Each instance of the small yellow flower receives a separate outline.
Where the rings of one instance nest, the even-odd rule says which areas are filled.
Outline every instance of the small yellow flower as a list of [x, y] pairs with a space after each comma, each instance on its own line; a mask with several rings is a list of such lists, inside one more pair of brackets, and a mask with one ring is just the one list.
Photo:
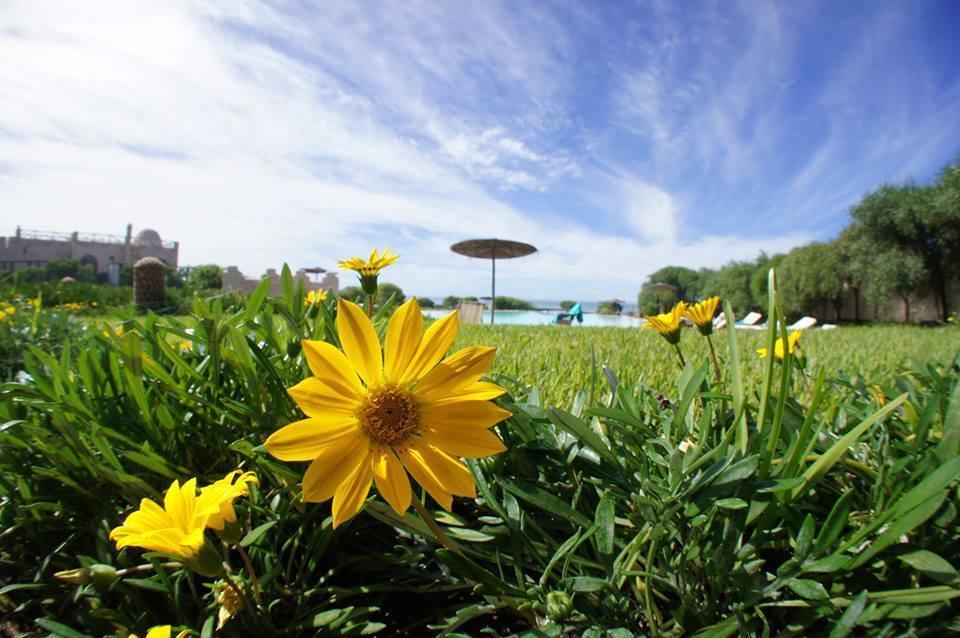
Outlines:
[[102, 333], [103, 337], [109, 338], [112, 336], [122, 336], [124, 333], [124, 327], [122, 323], [117, 325], [111, 330], [105, 329]]
[[226, 523], [236, 521], [233, 500], [248, 493], [247, 483], [256, 482], [255, 475], [236, 470], [220, 480], [204, 488], [197, 494], [196, 479], [189, 479], [182, 486], [175, 480], [165, 494], [163, 508], [150, 499], [142, 499], [139, 509], [128, 516], [121, 525], [111, 531], [110, 538], [116, 542], [119, 550], [130, 545], [180, 558], [192, 569], [206, 576], [214, 576], [220, 572], [219, 557], [205, 539], [204, 530], [208, 527], [221, 531]]
[[712, 334], [713, 330], [713, 318], [719, 303], [719, 296], [714, 296], [689, 306], [685, 309], [684, 316], [694, 322], [700, 333], [706, 336]]
[[471, 346], [443, 359], [458, 334], [459, 324], [456, 311], [433, 323], [421, 337], [423, 318], [415, 298], [398, 307], [389, 322], [383, 350], [373, 325], [359, 306], [340, 298], [336, 324], [343, 350], [323, 341], [303, 341], [303, 350], [313, 375], [288, 391], [307, 417], [273, 433], [264, 444], [268, 452], [280, 460], [291, 462], [312, 461], [303, 478], [303, 500], [318, 503], [332, 499], [334, 527], [353, 517], [364, 504], [373, 481], [381, 495], [399, 515], [411, 505], [412, 493], [408, 473], [445, 509], [450, 511], [453, 495], [476, 498], [474, 479], [459, 457], [482, 458], [506, 450], [501, 440], [488, 429], [512, 415], [490, 401], [506, 392], [504, 388], [479, 380], [493, 365], [495, 348]]
[[[794, 331], [788, 336], [787, 349], [790, 354], [793, 354], [801, 335], [801, 331]], [[784, 357], [784, 341], [782, 337], [775, 342], [774, 356], [781, 361]], [[768, 353], [768, 348], [759, 348], [757, 351], [761, 358], [767, 357]]]
[[[172, 627], [168, 624], [163, 626], [157, 626], [150, 629], [147, 633], [145, 638], [171, 638], [172, 632]], [[185, 638], [190, 634], [190, 630], [183, 630], [177, 634], [176, 638]]]
[[12, 315], [16, 313], [16, 309], [13, 305], [9, 305], [4, 308], [5, 315]]
[[178, 344], [178, 349], [182, 352], [189, 351], [193, 349], [193, 344], [189, 341], [180, 341]]
[[319, 289], [315, 291], [313, 290], [307, 292], [306, 298], [304, 300], [304, 306], [310, 306], [319, 303], [325, 302], [328, 296], [327, 290], [323, 289]]
[[219, 512], [218, 504], [209, 499], [202, 503], [198, 502], [196, 491], [196, 479], [190, 479], [181, 486], [176, 479], [165, 494], [163, 508], [151, 499], [142, 499], [139, 509], [128, 516], [122, 525], [111, 531], [110, 538], [116, 541], [118, 549], [134, 546], [167, 554], [189, 560], [197, 557], [204, 543], [204, 530], [211, 517]]
[[378, 255], [378, 249], [374, 249], [371, 253], [369, 259], [365, 261], [361, 258], [357, 257], [353, 257], [347, 260], [339, 260], [338, 263], [341, 269], [357, 271], [361, 276], [368, 277], [376, 277], [382, 269], [394, 263], [400, 256], [390, 253], [389, 247], [380, 255]]
[[681, 334], [681, 320], [686, 309], [686, 305], [684, 301], [679, 301], [670, 312], [657, 315], [644, 316], [647, 322], [643, 327], [656, 329], [670, 344], [678, 344]]
[[39, 296], [38, 297], [30, 300], [30, 304], [34, 306], [35, 309], [38, 309], [41, 305], [41, 300]]

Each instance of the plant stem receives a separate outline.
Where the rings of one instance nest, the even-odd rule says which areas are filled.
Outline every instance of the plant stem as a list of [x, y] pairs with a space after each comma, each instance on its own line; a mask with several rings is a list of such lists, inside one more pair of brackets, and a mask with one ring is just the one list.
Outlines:
[[451, 539], [446, 534], [439, 526], [431, 515], [418, 498], [413, 498], [412, 503], [415, 510], [434, 535], [437, 541], [445, 548], [461, 556], [464, 554], [461, 548]]
[[721, 378], [721, 374], [720, 370], [711, 335], [706, 335], [708, 343], [709, 349], [710, 354], [714, 369], [716, 378], [719, 384]]
[[681, 350], [678, 343], [674, 345], [678, 356], [681, 369], [685, 368], [686, 363]]
[[375, 295], [367, 295], [366, 298], [365, 308], [367, 316], [372, 319], [373, 314], [375, 299]]
[[245, 565], [246, 570], [251, 583], [252, 589], [256, 602], [260, 603], [260, 591], [259, 582], [251, 560], [244, 548], [238, 544], [236, 548], [242, 559]]

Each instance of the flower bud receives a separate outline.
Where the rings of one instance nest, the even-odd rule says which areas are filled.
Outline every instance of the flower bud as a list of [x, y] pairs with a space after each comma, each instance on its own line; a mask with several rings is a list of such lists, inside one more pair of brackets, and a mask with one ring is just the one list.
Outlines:
[[569, 615], [573, 608], [573, 602], [570, 596], [564, 592], [558, 591], [547, 593], [546, 600], [546, 612], [548, 617], [554, 621], [561, 621]]
[[184, 565], [201, 576], [210, 577], [215, 577], [223, 573], [222, 557], [215, 547], [207, 540], [205, 540], [199, 552], [191, 558], [184, 560]]

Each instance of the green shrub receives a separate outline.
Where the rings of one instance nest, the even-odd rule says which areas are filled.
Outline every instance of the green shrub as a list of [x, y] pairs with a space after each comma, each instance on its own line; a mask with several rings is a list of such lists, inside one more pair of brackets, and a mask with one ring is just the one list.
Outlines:
[[[656, 363], [629, 376], [594, 364], [583, 387], [572, 386], [581, 376], [519, 331], [512, 346], [524, 356], [526, 379], [511, 379], [512, 354], [498, 364], [490, 379], [511, 390], [497, 402], [515, 415], [496, 428], [510, 451], [469, 464], [479, 490], [476, 500], [456, 499], [454, 513], [434, 516], [460, 552], [442, 549], [414, 513], [400, 518], [377, 497], [353, 520], [333, 530], [329, 505], [299, 502], [301, 468], [273, 460], [260, 447], [268, 434], [301, 417], [286, 390], [310, 374], [302, 355], [301, 338], [338, 342], [332, 318], [336, 300], [309, 307], [285, 270], [283, 296], [269, 299], [263, 286], [232, 312], [219, 300], [194, 300], [191, 318], [146, 316], [126, 321], [122, 335], [90, 330], [66, 340], [58, 356], [33, 347], [25, 355], [26, 378], [0, 387], [0, 606], [6, 622], [27, 632], [66, 635], [127, 635], [160, 623], [185, 626], [212, 636], [218, 610], [208, 580], [139, 550], [117, 551], [107, 535], [143, 497], [156, 499], [172, 480], [197, 476], [204, 485], [239, 467], [256, 472], [261, 483], [237, 505], [242, 539], [226, 558], [253, 607], [227, 623], [220, 635], [417, 634], [502, 635], [532, 630], [543, 636], [696, 635], [886, 635], [949, 634], [956, 626], [958, 530], [955, 491], [960, 474], [960, 365], [911, 365], [883, 383], [815, 365], [813, 347], [803, 360], [758, 361], [731, 327], [718, 343], [724, 362], [722, 379], [712, 378], [697, 333], [683, 335], [689, 364], [678, 373], [666, 344], [649, 331], [621, 330], [611, 352], [641, 333]], [[550, 405], [538, 384], [560, 379], [569, 386], [561, 405]], [[466, 335], [491, 344], [510, 328], [476, 326]], [[543, 327], [551, 342], [573, 331], [583, 340], [589, 331]], [[776, 334], [750, 335], [771, 348]], [[389, 316], [381, 310], [373, 321], [382, 330]], [[76, 569], [65, 583], [53, 574]], [[957, 352], [955, 336], [941, 348]], [[780, 315], [772, 302], [771, 326]]]

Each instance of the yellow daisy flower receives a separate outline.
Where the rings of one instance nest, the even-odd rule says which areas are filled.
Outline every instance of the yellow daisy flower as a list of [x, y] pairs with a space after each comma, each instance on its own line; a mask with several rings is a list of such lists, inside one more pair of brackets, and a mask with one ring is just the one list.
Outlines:
[[[793, 354], [801, 335], [801, 331], [793, 331], [788, 337], [787, 350], [788, 348], [789, 353]], [[781, 338], [775, 342], [774, 355], [777, 359], [782, 360], [784, 357], [784, 340]], [[757, 351], [761, 358], [765, 358], [768, 354], [768, 348], [759, 348]]]
[[700, 333], [706, 336], [712, 334], [713, 330], [713, 318], [716, 312], [719, 302], [719, 296], [714, 296], [691, 305], [687, 306], [684, 312], [684, 316], [694, 322]]
[[320, 289], [315, 291], [314, 290], [308, 291], [304, 301], [304, 306], [309, 306], [326, 301], [328, 294], [325, 289]]
[[676, 345], [680, 339], [681, 320], [687, 307], [684, 301], [679, 301], [670, 312], [656, 315], [645, 316], [647, 323], [642, 327], [655, 329], [671, 344]]
[[206, 526], [215, 530], [223, 530], [226, 523], [233, 523], [237, 519], [233, 504], [234, 499], [238, 497], [245, 497], [249, 495], [248, 483], [259, 484], [257, 476], [252, 472], [241, 472], [241, 470], [234, 470], [221, 479], [208, 486], [201, 488], [199, 500], [199, 509], [205, 509], [208, 502], [217, 506], [216, 514], [211, 515]]
[[12, 315], [16, 313], [16, 309], [14, 306], [10, 305], [4, 308], [4, 310], [5, 314], [10, 315]]
[[[172, 627], [168, 624], [163, 626], [157, 626], [150, 629], [144, 638], [171, 638], [172, 632]], [[185, 638], [190, 634], [190, 630], [183, 630], [177, 634], [176, 638]]]
[[382, 254], [378, 255], [378, 249], [373, 250], [368, 260], [364, 260], [358, 257], [353, 257], [347, 260], [339, 260], [338, 263], [341, 269], [357, 271], [361, 276], [368, 277], [376, 277], [382, 269], [394, 263], [400, 256], [390, 253], [389, 246]]
[[303, 500], [318, 503], [331, 499], [335, 527], [359, 512], [374, 481], [380, 494], [399, 515], [405, 512], [413, 499], [408, 473], [448, 512], [451, 508], [453, 495], [475, 498], [476, 490], [472, 475], [458, 457], [479, 458], [505, 451], [504, 443], [488, 429], [512, 414], [490, 402], [507, 391], [495, 384], [479, 381], [493, 364], [495, 348], [470, 346], [440, 361], [455, 339], [460, 325], [455, 311], [432, 324], [421, 337], [423, 318], [415, 298], [398, 307], [389, 322], [383, 351], [373, 324], [357, 305], [340, 298], [336, 323], [343, 351], [326, 342], [303, 340], [303, 350], [313, 375], [288, 391], [308, 417], [282, 428], [266, 439], [265, 448], [282, 461], [312, 461], [303, 478]]

